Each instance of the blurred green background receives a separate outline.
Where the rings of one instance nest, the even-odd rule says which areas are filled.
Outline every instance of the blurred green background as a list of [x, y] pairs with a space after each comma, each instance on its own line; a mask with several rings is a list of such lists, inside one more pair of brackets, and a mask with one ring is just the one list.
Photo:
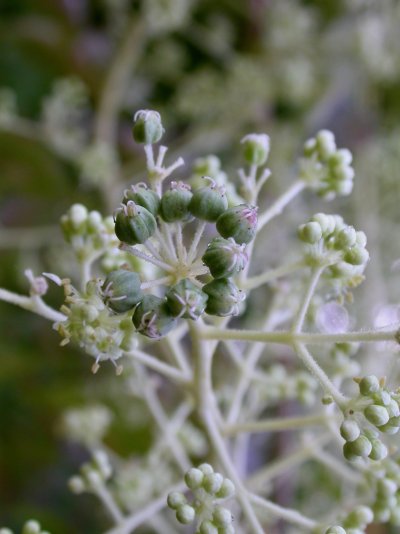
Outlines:
[[[372, 259], [367, 272], [368, 294], [359, 291], [361, 325], [373, 322], [375, 305], [399, 302], [400, 292], [394, 263], [400, 256], [400, 241], [396, 238], [399, 219], [400, 169], [400, 6], [395, 0], [147, 0], [0, 0], [0, 286], [22, 293], [27, 291], [24, 269], [68, 274], [69, 257], [62, 251], [62, 239], [57, 227], [60, 216], [76, 200], [107, 214], [114, 206], [110, 190], [117, 195], [127, 182], [143, 178], [143, 156], [130, 139], [131, 116], [136, 109], [151, 108], [161, 111], [172, 154], [182, 155], [188, 163], [200, 155], [217, 152], [230, 176], [236, 181], [235, 169], [240, 163], [238, 142], [245, 133], [266, 131], [271, 137], [271, 167], [273, 174], [264, 201], [268, 202], [292, 181], [296, 172], [295, 162], [304, 141], [322, 127], [334, 130], [339, 147], [348, 146], [355, 155], [356, 181], [355, 194], [328, 207], [347, 212], [350, 221], [367, 232]], [[34, 515], [51, 533], [99, 533], [109, 524], [97, 502], [89, 496], [76, 497], [67, 491], [66, 482], [88, 456], [83, 448], [66, 440], [58, 430], [61, 413], [67, 408], [101, 401], [118, 413], [123, 411], [109, 391], [114, 376], [109, 369], [92, 378], [89, 361], [74, 347], [59, 348], [59, 337], [45, 320], [0, 301], [0, 523], [18, 529], [26, 518]], [[126, 86], [121, 88], [116, 131], [109, 144], [119, 170], [110, 174], [110, 158], [91, 168], [75, 145], [65, 146], [69, 136], [90, 149], [106, 83], [127, 34], [133, 34]], [[79, 112], [47, 111], [56, 80], [78, 78], [86, 85], [86, 95]], [[149, 429], [133, 434], [126, 422], [115, 422], [108, 441], [122, 455], [146, 449]], [[291, 208], [286, 218], [294, 227], [321, 204], [308, 194]], [[48, 297], [55, 306], [60, 305], [60, 294], [53, 288]], [[55, 144], [57, 129], [65, 126], [68, 136]], [[279, 239], [279, 223], [271, 228]]]

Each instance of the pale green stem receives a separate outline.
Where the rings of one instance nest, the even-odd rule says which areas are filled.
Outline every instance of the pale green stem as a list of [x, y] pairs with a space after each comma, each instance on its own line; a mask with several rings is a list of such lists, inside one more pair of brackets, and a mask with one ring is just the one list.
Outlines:
[[199, 221], [191, 244], [188, 253], [188, 263], [192, 263], [193, 262], [195, 258], [197, 253], [197, 249], [207, 224], [205, 221]]
[[310, 279], [304, 296], [302, 300], [298, 311], [294, 319], [292, 326], [292, 331], [296, 333], [300, 332], [302, 328], [311, 300], [315, 292], [319, 280], [324, 268], [322, 267], [318, 267], [312, 271]]
[[251, 290], [259, 287], [264, 284], [282, 277], [292, 273], [299, 269], [306, 267], [303, 262], [297, 262], [290, 264], [284, 265], [278, 268], [269, 270], [259, 275], [246, 279], [238, 285], [242, 290]]
[[308, 442], [296, 451], [285, 455], [285, 457], [279, 459], [262, 468], [251, 476], [246, 482], [249, 487], [254, 491], [260, 491], [267, 486], [270, 481], [288, 471], [312, 457], [313, 457], [315, 446], [321, 447], [332, 440], [331, 433], [326, 433], [318, 437], [312, 437], [312, 441]]
[[157, 228], [155, 233], [155, 237], [156, 237], [161, 247], [161, 250], [163, 250], [163, 254], [165, 258], [168, 263], [173, 263], [177, 260], [175, 256], [174, 258], [175, 250], [171, 250], [170, 247], [165, 238], [158, 228]]
[[333, 334], [317, 333], [297, 333], [289, 331], [263, 332], [256, 330], [249, 330], [229, 329], [225, 330], [221, 328], [207, 326], [203, 326], [201, 334], [204, 339], [221, 341], [224, 340], [234, 340], [249, 341], [265, 343], [273, 343], [291, 345], [296, 342], [307, 344], [344, 343], [393, 341], [397, 343], [397, 337], [399, 334], [399, 330], [383, 331], [379, 330], [359, 331]]
[[298, 180], [292, 184], [292, 185], [285, 193], [276, 200], [270, 208], [260, 215], [258, 219], [257, 232], [258, 232], [272, 219], [276, 216], [282, 213], [283, 209], [305, 188], [305, 184], [302, 180]]
[[137, 257], [155, 265], [168, 272], [174, 272], [174, 267], [147, 254], [140, 251], [134, 247], [122, 243], [119, 248]]
[[168, 224], [163, 221], [160, 221], [161, 227], [162, 232], [161, 232], [163, 239], [164, 240], [172, 258], [175, 263], [178, 259], [174, 243], [172, 237], [171, 230]]
[[180, 342], [177, 338], [170, 334], [160, 341], [165, 344], [185, 376], [192, 376], [192, 371], [188, 363], [186, 355], [182, 347]]
[[213, 450], [227, 475], [235, 485], [237, 498], [242, 507], [245, 516], [251, 526], [253, 534], [263, 534], [264, 531], [249, 501], [246, 490], [243, 485], [229, 456], [226, 446], [215, 421], [215, 401], [211, 384], [212, 352], [206, 349], [204, 341], [200, 339], [197, 325], [191, 325], [192, 346], [195, 363], [195, 385], [196, 404]]
[[156, 258], [161, 261], [165, 260], [164, 259], [157, 250], [154, 246], [150, 241], [151, 240], [147, 240], [144, 244], [144, 245], [151, 254]]
[[67, 320], [67, 316], [55, 310], [46, 304], [39, 295], [25, 296], [14, 293], [0, 287], [0, 300], [13, 304], [42, 316], [54, 322], [62, 322]]
[[258, 196], [263, 186], [269, 178], [271, 174], [271, 173], [270, 169], [264, 169], [263, 172], [257, 181], [255, 191], [255, 198], [257, 199]]
[[115, 501], [112, 495], [109, 491], [106, 485], [102, 483], [101, 485], [97, 485], [93, 490], [98, 497], [101, 501], [107, 511], [109, 515], [118, 526], [124, 521], [124, 517], [119, 507]]
[[183, 243], [182, 226], [180, 222], [176, 222], [176, 240], [178, 257], [180, 262], [183, 263], [187, 261], [187, 253], [186, 248], [185, 248]]
[[151, 518], [167, 506], [167, 498], [169, 494], [174, 491], [178, 491], [181, 492], [186, 490], [186, 486], [183, 482], [172, 487], [167, 491], [166, 491], [159, 497], [131, 515], [125, 518], [122, 524], [107, 531], [105, 534], [129, 534], [137, 528], [148, 521]]
[[252, 502], [267, 511], [272, 516], [283, 520], [289, 523], [294, 524], [302, 528], [307, 529], [307, 533], [318, 525], [316, 521], [306, 517], [296, 510], [285, 508], [278, 505], [270, 501], [258, 496], [253, 494], [249, 494], [249, 497]]
[[139, 350], [135, 349], [125, 353], [126, 355], [131, 357], [143, 364], [150, 369], [151, 369], [178, 383], [184, 383], [188, 381], [188, 377], [181, 371], [161, 361], [156, 358], [145, 353]]
[[317, 363], [304, 344], [296, 342], [292, 345], [296, 353], [305, 366], [309, 371], [320, 383], [325, 392], [330, 395], [338, 406], [343, 409], [347, 403], [347, 399], [335, 386], [324, 371]]
[[228, 436], [233, 436], [242, 433], [261, 433], [275, 431], [288, 431], [298, 429], [304, 430], [305, 426], [326, 425], [328, 417], [325, 413], [312, 415], [287, 418], [280, 418], [246, 422], [247, 423], [228, 424], [223, 426], [222, 431], [223, 435]]

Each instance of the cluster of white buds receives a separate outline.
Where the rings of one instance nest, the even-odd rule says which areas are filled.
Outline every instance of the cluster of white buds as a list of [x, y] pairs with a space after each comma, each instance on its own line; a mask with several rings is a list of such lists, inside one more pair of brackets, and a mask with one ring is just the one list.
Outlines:
[[89, 102], [87, 89], [83, 82], [77, 78], [69, 78], [59, 80], [53, 85], [52, 93], [43, 101], [42, 119], [45, 132], [49, 141], [57, 151], [70, 157], [78, 156], [85, 144], [87, 133], [84, 127], [85, 121], [89, 106]]
[[109, 360], [115, 365], [117, 374], [122, 373], [122, 367], [115, 362], [122, 356], [124, 352], [132, 349], [136, 344], [135, 331], [130, 317], [122, 318], [114, 313], [104, 302], [99, 280], [91, 280], [87, 284], [85, 292], [81, 294], [74, 287], [67, 283], [63, 284], [66, 296], [65, 304], [61, 307], [61, 311], [67, 316], [67, 320], [55, 323], [55, 328], [64, 339], [60, 345], [65, 345], [71, 340], [75, 342], [96, 360], [91, 370], [95, 373], [99, 369], [99, 362]]
[[63, 433], [68, 439], [90, 446], [100, 443], [106, 434], [112, 421], [112, 412], [105, 406], [101, 405], [83, 406], [78, 409], [70, 409], [64, 412], [61, 421], [61, 426]]
[[[39, 522], [35, 520], [28, 520], [23, 526], [21, 533], [22, 534], [51, 534], [47, 531], [43, 530]], [[12, 530], [8, 528], [0, 528], [0, 534], [14, 534]]]
[[378, 461], [384, 459], [387, 455], [387, 448], [380, 438], [380, 433], [391, 435], [396, 434], [400, 427], [400, 392], [389, 392], [385, 385], [385, 379], [379, 380], [375, 375], [355, 379], [359, 387], [359, 396], [353, 400], [345, 410], [345, 419], [340, 428], [341, 435], [346, 441], [343, 448], [343, 452], [346, 459], [353, 461], [359, 458], [368, 458]]
[[337, 149], [334, 134], [326, 130], [322, 130], [315, 137], [310, 139], [305, 143], [304, 150], [304, 154], [300, 161], [300, 177], [309, 187], [326, 200], [331, 200], [337, 196], [349, 195], [353, 188], [354, 169], [351, 167], [352, 155], [348, 149]]
[[75, 475], [69, 479], [68, 485], [71, 491], [78, 494], [84, 492], [97, 492], [99, 488], [103, 487], [105, 483], [112, 475], [112, 468], [107, 455], [103, 450], [97, 450], [93, 452], [91, 461], [82, 465], [79, 475]]
[[346, 224], [341, 216], [318, 213], [311, 218], [309, 222], [300, 226], [298, 230], [298, 236], [307, 245], [306, 262], [311, 266], [326, 266], [325, 272], [334, 283], [342, 286], [356, 287], [363, 279], [363, 273], [369, 258], [369, 254], [365, 247], [367, 240], [364, 232], [355, 230], [352, 226]]
[[64, 236], [67, 242], [71, 245], [78, 260], [83, 261], [98, 255], [108, 248], [113, 246], [117, 246], [118, 242], [115, 236], [114, 229], [114, 223], [112, 217], [104, 217], [97, 211], [89, 211], [83, 204], [73, 204], [66, 214], [61, 217], [61, 225]]
[[207, 464], [202, 464], [197, 468], [190, 468], [185, 475], [185, 482], [187, 486], [193, 494], [193, 500], [190, 505], [184, 494], [176, 491], [169, 494], [167, 501], [169, 507], [175, 511], [178, 522], [185, 524], [190, 524], [196, 522], [196, 534], [234, 534], [233, 517], [230, 510], [218, 504], [223, 500], [230, 498], [234, 495], [235, 489], [233, 484], [230, 479], [224, 477], [219, 473], [214, 471], [211, 465]]
[[360, 505], [353, 510], [343, 519], [342, 524], [344, 526], [332, 526], [328, 528], [325, 532], [325, 534], [363, 534], [368, 525], [373, 522], [374, 516], [373, 511], [367, 506]]

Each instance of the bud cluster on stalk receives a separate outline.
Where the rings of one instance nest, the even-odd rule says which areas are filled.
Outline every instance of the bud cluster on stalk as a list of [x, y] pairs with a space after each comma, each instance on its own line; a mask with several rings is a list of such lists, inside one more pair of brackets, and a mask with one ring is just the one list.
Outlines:
[[[43, 530], [39, 522], [35, 520], [31, 519], [31, 520], [26, 521], [23, 526], [21, 532], [21, 534], [50, 534], [47, 530]], [[12, 530], [8, 528], [0, 528], [0, 534], [14, 534]]]
[[370, 507], [361, 505], [357, 506], [343, 519], [342, 524], [344, 526], [332, 526], [325, 530], [325, 534], [363, 534], [368, 525], [373, 522], [374, 518], [373, 512]]
[[400, 397], [399, 391], [389, 392], [384, 384], [384, 380], [380, 380], [373, 374], [356, 380], [359, 387], [359, 396], [354, 400], [346, 411], [344, 420], [340, 428], [340, 432], [345, 441], [343, 452], [346, 459], [352, 461], [362, 458], [378, 461], [383, 460], [387, 455], [388, 451], [386, 446], [381, 440], [381, 434], [394, 435], [400, 430], [400, 409], [399, 405]]
[[167, 503], [170, 509], [175, 511], [177, 521], [183, 524], [191, 524], [196, 522], [196, 534], [234, 534], [233, 517], [230, 510], [220, 505], [221, 502], [233, 496], [235, 492], [234, 486], [230, 479], [224, 477], [219, 473], [214, 471], [213, 467], [208, 464], [202, 464], [197, 468], [192, 468], [187, 471], [185, 475], [185, 482], [188, 488], [193, 493], [193, 501], [190, 503], [184, 493], [176, 491], [172, 492], [168, 495]]
[[112, 468], [107, 454], [101, 450], [94, 450], [91, 461], [86, 463], [81, 466], [79, 475], [75, 475], [69, 479], [69, 487], [71, 491], [78, 494], [84, 492], [92, 492], [96, 493], [106, 482], [112, 476]]

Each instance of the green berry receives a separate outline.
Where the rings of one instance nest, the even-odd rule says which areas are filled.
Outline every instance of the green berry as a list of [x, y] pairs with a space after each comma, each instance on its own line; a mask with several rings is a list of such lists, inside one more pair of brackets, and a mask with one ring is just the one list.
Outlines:
[[196, 320], [204, 313], [208, 297], [209, 296], [189, 280], [184, 279], [169, 289], [166, 295], [167, 306], [169, 310], [174, 317], [181, 317], [189, 319]]
[[130, 200], [117, 211], [115, 217], [115, 232], [119, 240], [130, 245], [143, 244], [154, 234], [157, 226], [154, 216], [145, 208], [134, 203], [134, 202]]
[[270, 147], [270, 139], [268, 135], [264, 134], [249, 134], [242, 138], [241, 143], [243, 146], [243, 153], [245, 161], [250, 165], [260, 166], [265, 164], [268, 158]]
[[370, 405], [365, 408], [364, 413], [365, 417], [367, 418], [369, 422], [378, 427], [386, 424], [389, 420], [389, 415], [387, 410], [383, 406], [375, 405]]
[[232, 237], [238, 244], [247, 244], [255, 237], [257, 224], [257, 208], [247, 204], [242, 204], [228, 209], [217, 219], [216, 226], [217, 230], [222, 237], [227, 238]]
[[165, 300], [153, 295], [145, 295], [142, 300], [135, 309], [132, 319], [134, 325], [139, 333], [147, 337], [154, 339], [159, 339], [165, 335], [176, 326], [176, 320], [170, 313], [166, 305], [166, 301]]
[[192, 198], [192, 193], [189, 185], [182, 182], [171, 182], [170, 189], [164, 193], [161, 199], [159, 212], [163, 220], [169, 223], [180, 221], [185, 221], [190, 218], [189, 205]]
[[137, 273], [130, 271], [121, 269], [121, 270], [112, 271], [106, 278], [102, 287], [103, 298], [106, 305], [111, 309], [117, 313], [123, 313], [131, 309], [142, 299], [143, 295], [141, 288], [141, 281], [139, 276]]
[[217, 237], [212, 240], [202, 258], [205, 265], [209, 268], [211, 275], [215, 278], [229, 278], [244, 269], [248, 261], [248, 257], [245, 251], [245, 245], [238, 245], [233, 238], [226, 239]]
[[218, 186], [210, 177], [204, 177], [210, 181], [210, 185], [198, 189], [194, 192], [189, 205], [189, 210], [192, 214], [194, 216], [202, 220], [211, 222], [215, 222], [218, 218], [228, 207], [228, 201], [226, 195], [224, 186]]
[[223, 278], [219, 279], [216, 279], [202, 287], [203, 291], [209, 296], [205, 312], [211, 315], [222, 316], [237, 315], [239, 312], [239, 304], [244, 300], [245, 296], [230, 279]]
[[134, 203], [143, 207], [147, 209], [154, 217], [158, 214], [160, 203], [160, 198], [156, 192], [148, 188], [146, 184], [142, 183], [134, 185], [129, 189], [124, 192], [124, 198], [123, 203], [126, 204], [130, 200], [134, 201]]
[[161, 138], [164, 132], [163, 126], [162, 126], [160, 114], [158, 112], [150, 110], [140, 110], [134, 114], [134, 124], [132, 130], [134, 140], [138, 143], [148, 145], [157, 143]]

